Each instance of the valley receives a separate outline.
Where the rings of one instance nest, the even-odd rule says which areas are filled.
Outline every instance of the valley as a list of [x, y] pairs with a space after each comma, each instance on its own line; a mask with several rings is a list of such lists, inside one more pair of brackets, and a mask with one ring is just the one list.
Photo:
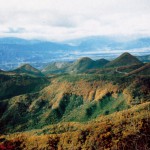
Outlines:
[[57, 149], [70, 149], [77, 150], [81, 149], [98, 150], [109, 149], [116, 150], [127, 149], [134, 150], [136, 145], [137, 149], [141, 149], [148, 150], [150, 147], [150, 126], [149, 128], [150, 120], [150, 63], [141, 61], [136, 57], [126, 52], [111, 61], [104, 59], [93, 60], [88, 57], [84, 57], [72, 62], [57, 62], [49, 64], [40, 70], [33, 67], [29, 64], [25, 64], [13, 70], [7, 71], [0, 71], [0, 134], [0, 149], [48, 149], [52, 150]]
[[21, 65], [25, 64], [29, 64], [38, 69], [41, 69], [45, 67], [50, 63], [61, 62], [66, 62], [64, 63], [72, 62], [80, 58], [85, 56], [89, 57], [94, 60], [102, 59], [102, 58], [106, 59], [111, 60], [117, 57], [126, 51], [137, 57], [140, 60], [144, 62], [149, 62], [150, 60], [150, 55], [149, 51], [150, 45], [150, 38], [148, 37], [143, 38], [139, 38], [127, 41], [120, 41], [120, 39], [115, 39], [111, 37], [101, 36], [90, 36], [92, 37], [88, 37], [84, 38], [58, 42], [42, 40], [29, 40], [18, 38], [10, 37], [4, 38], [0, 38], [0, 69], [7, 71], [12, 70], [13, 70]]

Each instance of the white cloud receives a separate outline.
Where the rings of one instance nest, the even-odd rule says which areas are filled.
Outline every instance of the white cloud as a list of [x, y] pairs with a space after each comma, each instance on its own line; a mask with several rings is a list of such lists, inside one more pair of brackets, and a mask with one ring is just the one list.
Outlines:
[[137, 36], [150, 36], [150, 0], [85, 0], [47, 0], [0, 0], [0, 36], [14, 36], [26, 38], [41, 38], [53, 40], [63, 40], [93, 35], [110, 35]]

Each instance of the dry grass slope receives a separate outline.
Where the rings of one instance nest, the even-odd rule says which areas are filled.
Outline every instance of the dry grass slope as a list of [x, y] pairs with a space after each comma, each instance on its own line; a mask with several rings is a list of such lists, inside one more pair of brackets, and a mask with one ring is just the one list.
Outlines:
[[0, 149], [7, 149], [8, 147], [14, 149], [30, 149], [28, 150], [35, 149], [49, 149], [51, 150], [56, 149], [60, 150], [65, 149], [71, 149], [76, 150], [83, 149], [92, 149], [96, 150], [107, 149], [115, 150], [126, 149], [135, 150], [135, 146], [138, 149], [148, 150], [150, 147], [149, 142], [150, 144], [150, 130], [149, 126], [150, 122], [150, 102], [145, 103], [141, 104], [132, 108], [121, 112], [117, 112], [111, 115], [105, 116], [100, 116], [95, 120], [89, 122], [85, 124], [69, 123], [62, 123], [55, 125], [46, 127], [41, 130], [33, 130], [29, 132], [25, 132], [8, 135], [1, 135], [0, 140]]

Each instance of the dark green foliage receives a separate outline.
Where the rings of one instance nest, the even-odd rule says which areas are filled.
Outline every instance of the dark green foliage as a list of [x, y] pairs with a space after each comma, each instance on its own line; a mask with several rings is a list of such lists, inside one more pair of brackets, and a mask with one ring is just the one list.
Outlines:
[[75, 95], [71, 94], [65, 94], [59, 104], [59, 107], [52, 110], [50, 114], [46, 120], [49, 123], [47, 124], [56, 123], [66, 118], [67, 118], [67, 117], [69, 113], [83, 104], [83, 98], [80, 96]]
[[107, 115], [117, 111], [120, 111], [129, 108], [129, 107], [126, 102], [122, 94], [120, 94], [119, 93], [118, 98], [113, 98], [111, 93], [109, 93], [99, 101], [87, 102], [86, 102], [79, 107], [78, 107], [70, 112], [64, 119], [64, 121], [77, 121], [82, 122], [90, 120], [95, 118], [99, 116], [100, 115]]
[[[58, 107], [53, 109], [52, 110], [47, 100], [42, 99], [38, 99], [38, 93], [36, 94], [29, 94], [23, 97], [20, 97], [20, 101], [13, 99], [10, 105], [3, 110], [1, 110], [1, 114], [2, 116], [0, 120], [0, 125], [1, 127], [0, 132], [4, 132], [4, 128], [5, 128], [7, 132], [12, 132], [17, 131], [28, 130], [42, 127], [49, 124], [54, 124], [59, 122], [63, 120], [70, 112], [78, 107], [83, 104], [83, 98], [80, 96], [78, 96], [70, 94], [65, 94], [60, 102]], [[6, 105], [7, 106], [8, 100], [0, 102], [0, 108]], [[47, 117], [43, 117], [43, 113], [44, 114], [48, 114]], [[30, 108], [33, 104], [34, 102], [34, 107]], [[29, 107], [31, 110], [29, 111]], [[21, 126], [18, 128], [16, 127]]]
[[96, 109], [97, 105], [96, 107], [96, 103], [92, 104], [89, 108], [86, 109], [86, 114], [88, 117], [88, 118], [92, 116], [92, 115]]
[[90, 75], [92, 74], [82, 74], [68, 75], [70, 74], [66, 75], [59, 76], [57, 80], [59, 81], [57, 82], [63, 82], [64, 81], [71, 82], [75, 82], [83, 80], [91, 82], [89, 81], [97, 81], [103, 79], [103, 76], [95, 74]]
[[128, 108], [128, 106], [122, 94], [120, 94], [119, 93], [118, 98], [113, 98], [111, 94], [112, 93], [109, 93], [98, 102], [95, 109], [91, 109], [95, 111], [92, 112], [92, 115], [89, 117], [94, 118], [95, 118], [99, 115], [101, 114], [106, 115], [110, 114], [114, 112], [123, 110]]
[[6, 110], [8, 105], [8, 102], [6, 101], [0, 101], [0, 118]]
[[36, 77], [26, 76], [16, 75], [17, 76], [8, 75], [10, 76], [6, 75], [0, 75], [0, 100], [10, 98], [14, 96], [16, 96], [22, 94], [34, 92], [38, 91], [42, 89], [49, 84], [49, 82], [46, 78], [42, 77]]
[[[62, 104], [63, 108], [64, 108], [65, 114], [66, 115], [71, 111], [79, 106], [83, 104], [83, 98], [81, 96], [73, 95], [75, 94], [71, 95], [72, 94], [67, 94], [62, 98], [67, 102], [68, 102], [67, 104], [66, 102], [64, 107]], [[61, 103], [65, 102], [63, 100], [62, 99]]]

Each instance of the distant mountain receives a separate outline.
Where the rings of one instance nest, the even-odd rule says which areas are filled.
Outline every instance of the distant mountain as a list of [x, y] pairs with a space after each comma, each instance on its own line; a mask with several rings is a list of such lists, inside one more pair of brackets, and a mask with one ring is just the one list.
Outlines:
[[69, 73], [81, 73], [85, 72], [89, 69], [97, 68], [101, 68], [102, 67], [109, 62], [108, 60], [104, 59], [100, 59], [95, 61], [88, 57], [83, 57], [74, 62], [57, 62], [51, 63], [45, 67], [42, 71], [42, 73], [47, 74], [52, 74]]
[[150, 39], [149, 37], [143, 38], [124, 40], [119, 38], [100, 36], [94, 36], [90, 37], [82, 38], [68, 41], [61, 42], [57, 42], [38, 40], [29, 40], [17, 38], [7, 37], [9, 38], [0, 38], [0, 69], [6, 70], [10, 70], [14, 69], [20, 65], [21, 64], [23, 64], [28, 63], [37, 68], [40, 69], [42, 68], [49, 63], [54, 62], [73, 61], [79, 58], [84, 57], [89, 57], [93, 59], [103, 58], [112, 60], [113, 59], [117, 56], [121, 54], [122, 52], [127, 51], [133, 54], [134, 55], [149, 55], [150, 43]]
[[39, 52], [44, 50], [45, 51], [51, 51], [56, 50], [58, 51], [63, 50], [67, 50], [72, 48], [72, 49], [74, 48], [66, 44], [58, 43], [43, 41], [35, 42], [35, 43], [33, 42], [32, 44], [32, 41], [25, 41], [24, 44], [17, 42], [17, 44], [13, 44], [16, 42], [8, 43], [0, 43], [0, 51], [7, 50], [5, 49], [10, 50], [16, 52], [16, 51], [20, 52], [18, 51], [31, 51], [29, 52], [35, 51], [39, 51]]
[[126, 43], [125, 49], [133, 49], [140, 48], [149, 47], [150, 49], [150, 37], [142, 37], [144, 38], [134, 39], [136, 40], [131, 40], [131, 41]]
[[51, 63], [46, 66], [42, 71], [42, 73], [46, 74], [61, 73], [65, 73], [66, 72], [68, 67], [73, 63], [70, 62], [53, 62], [55, 63]]
[[33, 76], [43, 76], [43, 74], [41, 73], [42, 72], [28, 64], [25, 64], [16, 69], [11, 72], [13, 72], [21, 74], [25, 74]]
[[148, 63], [143, 66], [135, 70], [134, 70], [127, 74], [127, 76], [132, 75], [150, 75], [150, 63]]
[[146, 55], [142, 56], [137, 56], [138, 59], [143, 62], [150, 62], [150, 55]]
[[109, 62], [111, 62], [107, 60], [102, 58], [103, 59], [99, 59], [95, 61], [96, 66], [102, 67], [108, 63]]
[[139, 64], [143, 63], [134, 56], [129, 53], [126, 52], [124, 53], [112, 61], [105, 65], [105, 67], [117, 67], [130, 65]]
[[88, 37], [67, 41], [67, 43], [78, 46], [80, 49], [85, 50], [89, 49], [89, 50], [103, 49], [120, 50], [127, 50], [141, 48], [150, 47], [150, 37], [141, 38], [133, 39], [124, 39], [112, 37], [102, 36], [90, 36], [92, 37]]
[[38, 68], [39, 68], [45, 65], [42, 65], [51, 62], [55, 60], [59, 60], [64, 59], [64, 56], [69, 53], [71, 53], [74, 48], [75, 47], [66, 44], [54, 42], [47, 41], [29, 40], [20, 39], [14, 38], [1, 38], [0, 41], [0, 69], [9, 70], [11, 70], [15, 68], [21, 64], [25, 63], [29, 63], [36, 67], [39, 66]]
[[69, 68], [69, 72], [76, 73], [81, 73], [85, 72], [90, 69], [94, 69], [103, 67], [103, 66], [109, 62], [110, 61], [108, 61], [104, 59], [100, 59], [95, 61], [88, 57], [84, 57], [77, 60], [77, 61], [72, 64]]
[[32, 44], [40, 42], [39, 40], [28, 40], [19, 38], [11, 37], [7, 37], [5, 38], [0, 38], [0, 44], [17, 44], [21, 45]]
[[94, 62], [91, 58], [85, 57], [79, 59], [75, 62], [74, 63], [69, 69], [70, 71], [75, 73], [84, 72], [88, 69], [90, 69], [96, 66], [94, 66]]

